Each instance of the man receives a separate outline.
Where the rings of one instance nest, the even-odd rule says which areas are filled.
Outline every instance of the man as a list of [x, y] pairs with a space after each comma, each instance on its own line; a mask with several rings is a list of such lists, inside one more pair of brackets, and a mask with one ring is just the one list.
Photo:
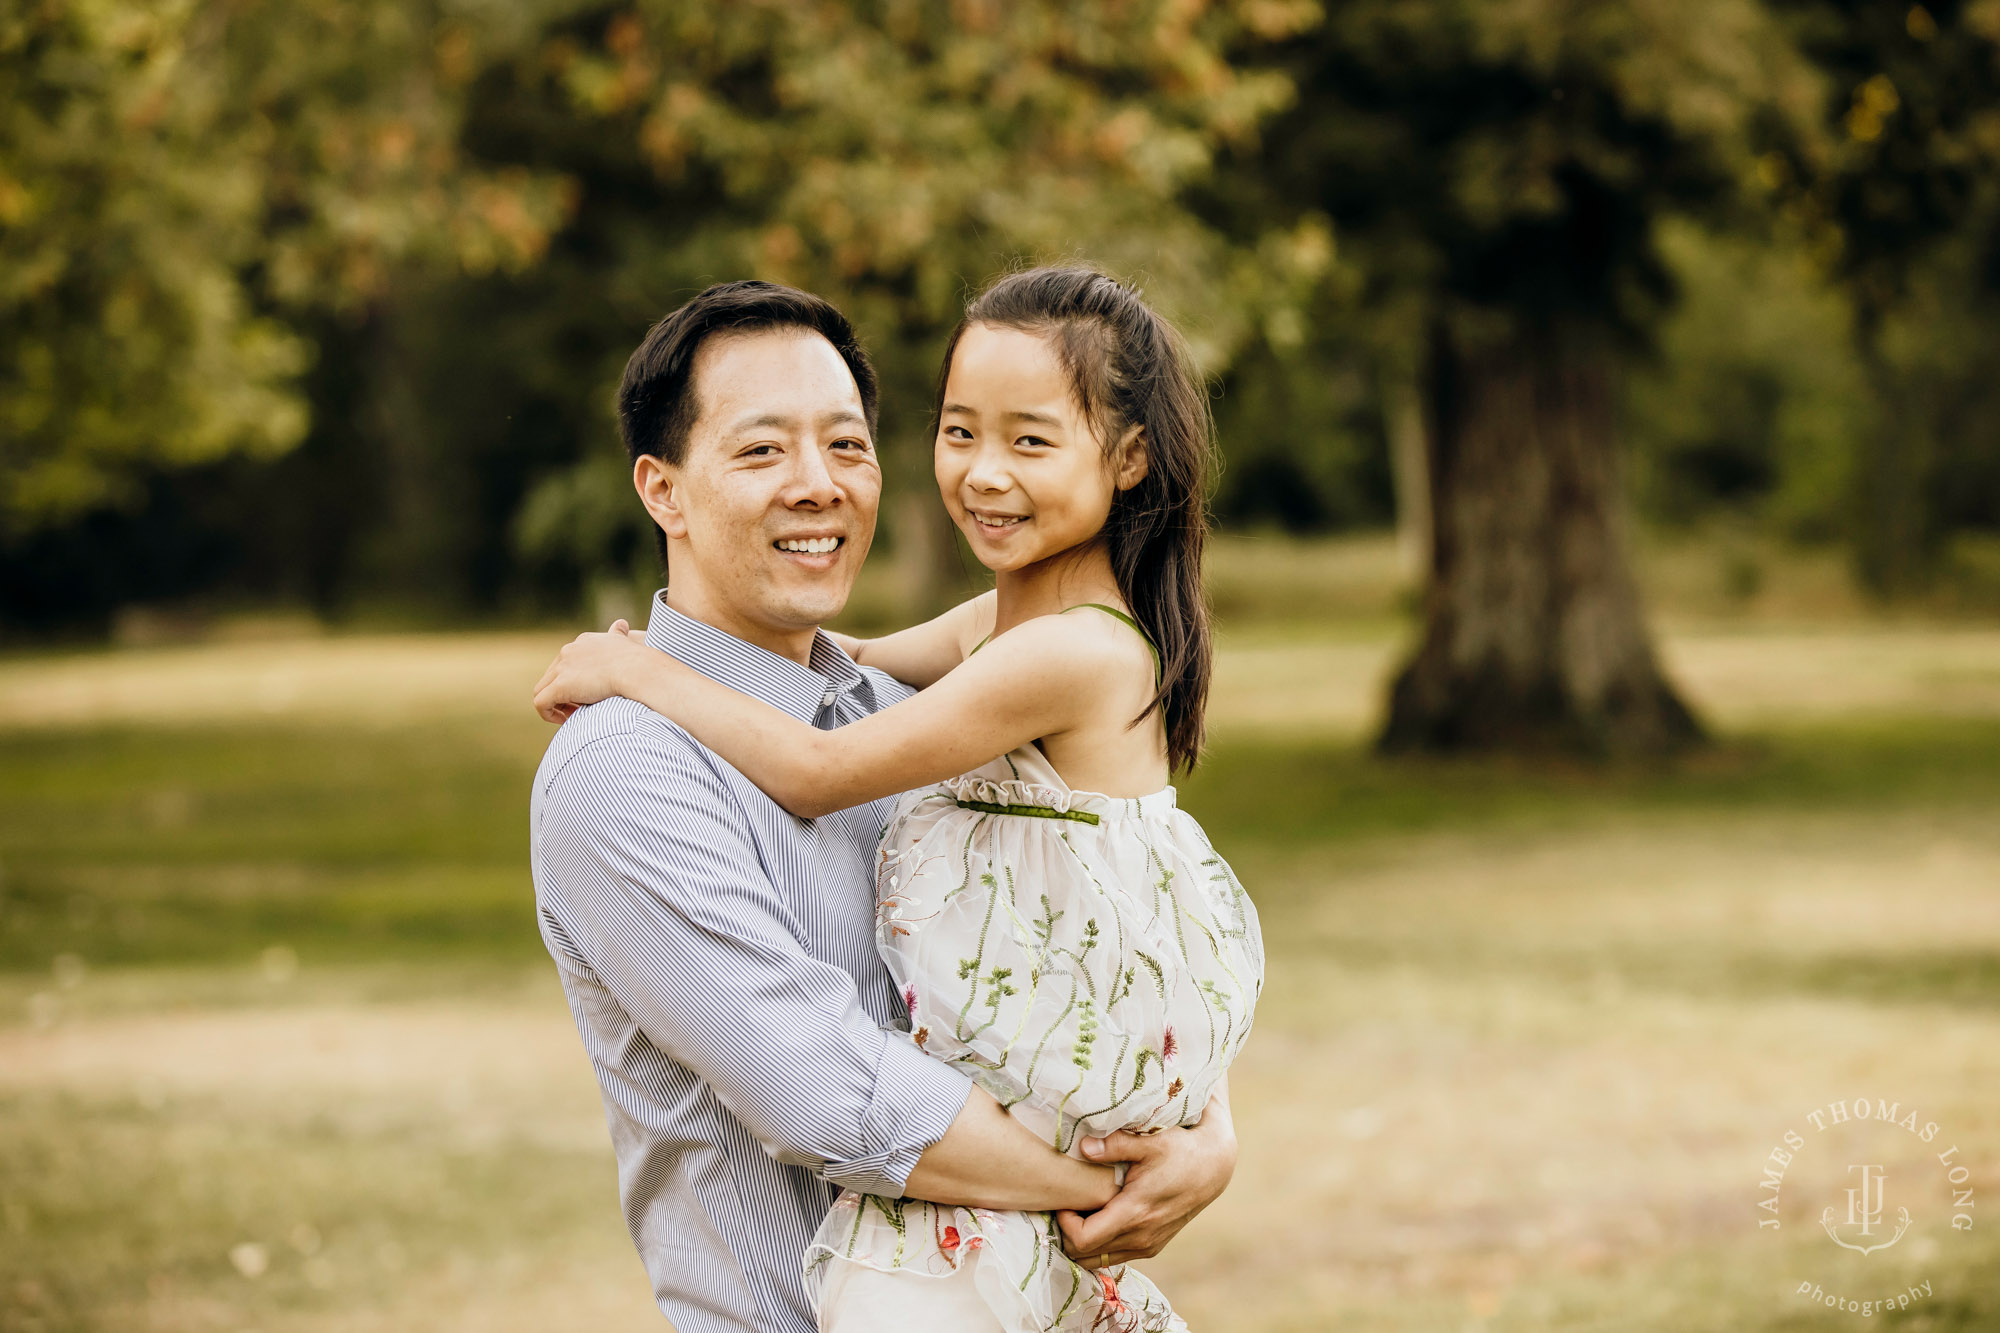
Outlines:
[[[1149, 1256], [1225, 1187], [1236, 1157], [1226, 1106], [1216, 1106], [1200, 1127], [1095, 1144], [1097, 1162], [1131, 1164], [1121, 1191], [1107, 1168], [1056, 1154], [957, 1071], [922, 1054], [902, 1032], [908, 1020], [874, 944], [873, 851], [890, 802], [797, 820], [664, 717], [617, 697], [578, 711], [557, 734], [535, 779], [530, 833], [540, 924], [599, 1079], [618, 1161], [623, 1208], [662, 1310], [682, 1333], [810, 1333], [814, 1323], [802, 1276], [803, 1251], [840, 1187], [1002, 1209], [1071, 1210], [1061, 1218], [1070, 1249], [1090, 1264]], [[882, 480], [873, 448], [877, 381], [845, 318], [818, 297], [761, 282], [713, 286], [654, 327], [628, 363], [618, 402], [638, 494], [658, 528], [672, 583], [653, 605], [646, 641], [712, 677], [824, 728], [851, 722], [912, 692], [880, 672], [856, 666], [818, 626], [841, 609], [872, 540]]]

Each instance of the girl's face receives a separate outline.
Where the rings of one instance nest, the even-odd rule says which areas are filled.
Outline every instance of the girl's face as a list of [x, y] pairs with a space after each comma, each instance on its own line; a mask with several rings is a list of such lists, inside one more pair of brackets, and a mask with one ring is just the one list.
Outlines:
[[947, 380], [934, 456], [936, 480], [948, 511], [982, 563], [997, 572], [1023, 569], [1089, 542], [1101, 533], [1116, 492], [1137, 484], [1147, 472], [1143, 432], [1130, 430], [1109, 454], [1075, 400], [1053, 344], [1040, 333], [976, 324], [967, 328], [956, 345]]

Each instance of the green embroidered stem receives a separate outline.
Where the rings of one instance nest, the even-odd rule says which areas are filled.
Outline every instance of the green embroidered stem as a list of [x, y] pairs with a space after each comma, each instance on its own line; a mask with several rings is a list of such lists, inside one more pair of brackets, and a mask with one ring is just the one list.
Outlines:
[[1086, 811], [1064, 811], [1045, 806], [1006, 804], [960, 799], [955, 802], [959, 807], [991, 814], [1017, 815], [1051, 819], [1061, 819], [1096, 825], [1102, 822], [1097, 814]]

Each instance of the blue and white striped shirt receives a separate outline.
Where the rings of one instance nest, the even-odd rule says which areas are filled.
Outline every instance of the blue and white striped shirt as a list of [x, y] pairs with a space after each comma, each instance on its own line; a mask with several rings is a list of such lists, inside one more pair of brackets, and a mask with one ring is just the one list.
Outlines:
[[[676, 725], [639, 703], [615, 697], [577, 711], [557, 733], [534, 780], [531, 851], [540, 925], [599, 1080], [618, 1163], [623, 1210], [662, 1310], [681, 1333], [810, 1333], [815, 1326], [802, 1281], [803, 1251], [841, 1186], [897, 1197], [922, 1150], [941, 1138], [965, 1101], [971, 1082], [898, 1035], [908, 1018], [874, 946], [873, 858], [889, 799], [809, 820], [796, 819]], [[846, 724], [912, 693], [882, 672], [857, 666], [824, 635], [816, 636], [809, 669], [674, 611], [656, 595], [646, 640], [707, 675], [823, 728]]]

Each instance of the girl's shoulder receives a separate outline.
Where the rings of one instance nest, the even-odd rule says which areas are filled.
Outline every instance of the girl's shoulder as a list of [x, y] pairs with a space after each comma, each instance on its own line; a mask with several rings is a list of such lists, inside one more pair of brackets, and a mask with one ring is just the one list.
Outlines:
[[1012, 627], [995, 639], [989, 629], [967, 652], [968, 660], [982, 650], [1007, 662], [1009, 669], [1024, 668], [1049, 685], [1094, 694], [1108, 690], [1123, 695], [1128, 675], [1136, 686], [1140, 678], [1155, 686], [1159, 677], [1159, 657], [1145, 631], [1121, 608], [1107, 603], [1085, 602], [1033, 617]]
[[1124, 628], [1112, 631], [1112, 637], [1122, 642], [1130, 642], [1128, 635], [1136, 635], [1139, 643], [1143, 645], [1152, 664], [1156, 678], [1160, 672], [1162, 663], [1157, 647], [1145, 630], [1126, 608], [1103, 602], [1083, 602], [1069, 607], [1059, 614], [1066, 616], [1073, 612], [1097, 612]]
[[968, 657], [992, 637], [997, 617], [997, 592], [990, 589], [962, 603], [952, 612], [961, 660]]

